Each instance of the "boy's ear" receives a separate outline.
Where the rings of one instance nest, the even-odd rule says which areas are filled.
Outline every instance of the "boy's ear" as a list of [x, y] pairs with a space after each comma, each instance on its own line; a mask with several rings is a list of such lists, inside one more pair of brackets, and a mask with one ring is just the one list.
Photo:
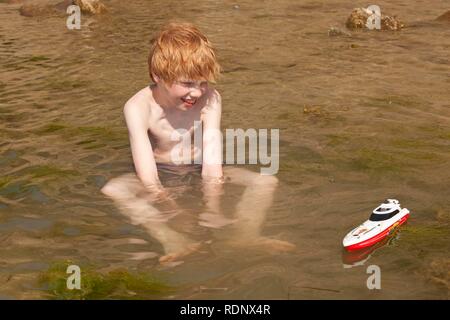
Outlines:
[[152, 75], [152, 78], [155, 83], [158, 83], [160, 80], [160, 78], [156, 75], [154, 73], [150, 74]]

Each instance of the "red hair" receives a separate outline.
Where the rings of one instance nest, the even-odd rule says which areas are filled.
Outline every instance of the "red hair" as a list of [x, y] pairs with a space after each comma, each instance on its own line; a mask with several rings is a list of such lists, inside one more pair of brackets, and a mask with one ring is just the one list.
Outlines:
[[160, 30], [151, 41], [151, 45], [148, 63], [150, 77], [154, 80], [153, 75], [157, 76], [170, 84], [180, 79], [193, 80], [206, 80], [214, 83], [220, 73], [220, 66], [217, 60], [214, 48], [205, 35], [200, 32], [193, 24], [187, 23], [169, 23]]

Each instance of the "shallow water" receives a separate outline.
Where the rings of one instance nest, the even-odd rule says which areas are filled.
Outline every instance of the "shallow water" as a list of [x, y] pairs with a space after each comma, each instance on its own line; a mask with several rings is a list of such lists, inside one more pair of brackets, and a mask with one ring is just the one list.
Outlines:
[[[0, 3], [0, 167], [0, 296], [7, 298], [52, 298], [39, 280], [54, 264], [69, 260], [76, 264], [95, 266], [100, 272], [122, 267], [131, 272], [152, 273], [176, 289], [161, 298], [300, 299], [322, 298], [449, 299], [450, 204], [448, 182], [450, 178], [450, 25], [430, 22], [450, 8], [444, 1], [416, 1], [376, 2], [384, 12], [394, 14], [413, 26], [398, 32], [351, 32], [351, 36], [328, 37], [327, 30], [333, 26], [342, 28], [354, 5], [348, 1], [196, 1], [194, 7], [190, 1], [106, 1], [111, 13], [100, 17], [83, 17], [81, 31], [67, 31], [64, 17], [28, 18], [18, 15], [18, 5]], [[133, 170], [121, 107], [129, 97], [148, 84], [146, 62], [149, 37], [163, 22], [176, 18], [194, 22], [208, 35], [218, 50], [225, 73], [217, 86], [223, 97], [223, 128], [280, 128], [280, 183], [262, 229], [262, 235], [294, 243], [297, 249], [287, 253], [264, 247], [231, 247], [226, 245], [227, 228], [218, 231], [188, 223], [181, 231], [207, 244], [178, 265], [163, 266], [157, 261], [163, 249], [143, 228], [131, 224], [98, 190], [111, 178]], [[390, 242], [373, 252], [361, 266], [344, 269], [341, 242], [346, 233], [368, 217], [369, 211], [386, 198], [396, 198], [411, 211], [411, 219]], [[192, 191], [179, 197], [195, 218], [201, 208], [200, 185], [193, 180]], [[243, 188], [228, 186], [221, 206], [225, 215], [232, 216]], [[381, 269], [381, 290], [368, 290], [366, 267], [377, 264]]]

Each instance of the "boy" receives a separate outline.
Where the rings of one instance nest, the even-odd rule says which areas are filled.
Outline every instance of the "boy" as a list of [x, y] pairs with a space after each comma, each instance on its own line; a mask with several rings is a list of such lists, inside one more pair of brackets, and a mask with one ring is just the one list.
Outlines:
[[[206, 37], [193, 24], [181, 23], [169, 23], [152, 40], [148, 63], [150, 76], [154, 83], [138, 92], [125, 104], [124, 113], [128, 129], [132, 155], [137, 176], [127, 175], [110, 180], [101, 191], [117, 202], [124, 213], [128, 215], [134, 224], [141, 224], [164, 246], [165, 254], [159, 262], [167, 262], [188, 254], [197, 248], [198, 244], [170, 228], [166, 222], [171, 217], [163, 216], [155, 207], [156, 203], [165, 203], [170, 205], [176, 215], [180, 210], [160, 181], [157, 169], [163, 165], [176, 165], [174, 155], [179, 155], [177, 149], [181, 140], [186, 138], [191, 139], [198, 133], [200, 122], [203, 135], [200, 146], [192, 145], [189, 156], [193, 163], [201, 163], [201, 175], [203, 179], [203, 187], [208, 213], [200, 215], [202, 226], [220, 228], [235, 221], [226, 219], [219, 213], [219, 201], [223, 180], [221, 136], [213, 133], [220, 132], [221, 108], [221, 98], [219, 93], [208, 84], [218, 77], [220, 70], [214, 50]], [[241, 239], [247, 243], [262, 239], [259, 234], [266, 210], [270, 205], [278, 180], [273, 176], [263, 176], [246, 170], [235, 168], [227, 168], [227, 177], [234, 183], [243, 185], [247, 187], [241, 200], [237, 207], [235, 231]], [[264, 238], [263, 242], [282, 243]], [[255, 213], [256, 206], [260, 209]]]

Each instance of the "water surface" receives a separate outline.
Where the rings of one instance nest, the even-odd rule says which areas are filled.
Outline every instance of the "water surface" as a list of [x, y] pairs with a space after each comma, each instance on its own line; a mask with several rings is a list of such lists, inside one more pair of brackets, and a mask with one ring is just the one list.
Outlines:
[[[448, 186], [450, 179], [450, 25], [430, 22], [450, 8], [442, 1], [381, 1], [376, 2], [384, 12], [395, 14], [412, 26], [399, 32], [351, 32], [351, 36], [329, 37], [327, 31], [332, 26], [342, 28], [354, 5], [349, 1], [195, 1], [122, 1], [105, 1], [111, 13], [98, 17], [83, 17], [80, 31], [67, 30], [64, 17], [28, 18], [18, 15], [19, 5], [0, 3], [0, 212], [0, 296], [33, 299], [52, 297], [38, 278], [56, 263], [69, 260], [81, 265], [93, 265], [99, 272], [122, 268], [129, 271], [153, 274], [177, 289], [162, 298], [195, 299], [343, 299], [379, 298], [388, 299], [448, 299], [450, 208]], [[266, 248], [229, 247], [222, 241], [227, 228], [218, 231], [191, 224], [182, 231], [206, 243], [199, 252], [188, 257], [180, 265], [162, 266], [157, 262], [163, 247], [143, 229], [131, 223], [99, 190], [110, 178], [133, 171], [122, 107], [129, 97], [149, 83], [146, 62], [150, 36], [164, 23], [172, 19], [192, 21], [205, 31], [218, 50], [224, 73], [217, 87], [223, 98], [223, 128], [280, 128], [280, 156], [279, 185], [261, 231], [262, 235], [294, 243], [297, 249], [288, 253]], [[371, 210], [387, 197], [399, 199], [411, 212], [411, 219], [389, 243], [378, 249], [360, 266], [344, 269], [341, 242], [347, 232], [367, 218]], [[200, 185], [194, 183], [192, 193], [179, 197], [194, 217], [202, 207]], [[243, 189], [229, 186], [222, 202], [223, 213], [232, 216]], [[382, 290], [368, 290], [366, 268], [372, 264], [380, 266], [382, 274]]]

